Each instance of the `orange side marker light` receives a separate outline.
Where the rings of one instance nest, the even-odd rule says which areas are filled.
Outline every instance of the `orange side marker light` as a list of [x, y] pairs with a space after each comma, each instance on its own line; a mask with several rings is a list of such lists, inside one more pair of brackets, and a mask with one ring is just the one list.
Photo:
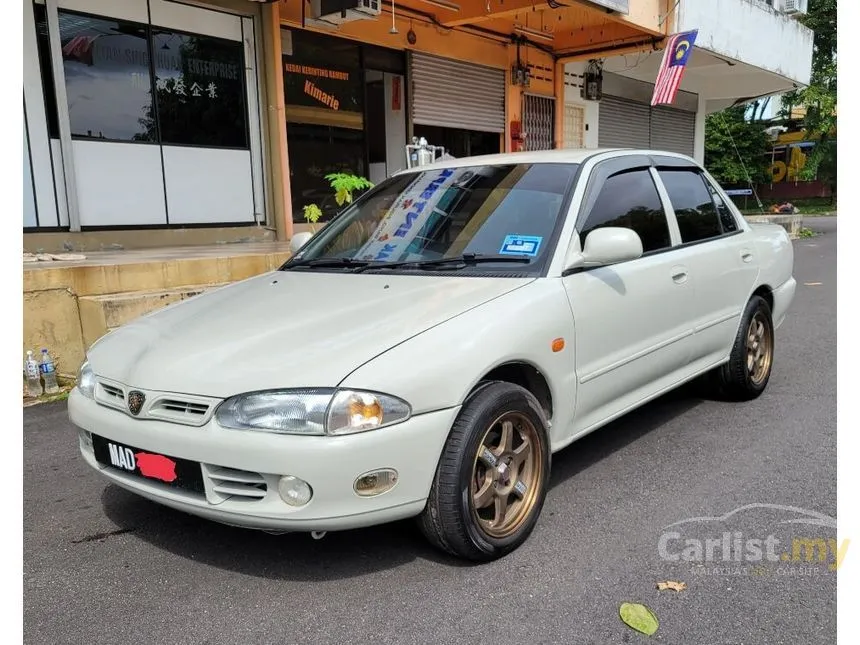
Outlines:
[[551, 347], [553, 352], [559, 352], [563, 350], [565, 346], [565, 342], [564, 338], [557, 338], [552, 341]]

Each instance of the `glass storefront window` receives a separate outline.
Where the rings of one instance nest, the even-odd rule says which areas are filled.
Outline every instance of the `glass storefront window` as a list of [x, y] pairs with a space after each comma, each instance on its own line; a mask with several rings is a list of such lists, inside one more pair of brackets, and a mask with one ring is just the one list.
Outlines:
[[365, 144], [363, 132], [345, 128], [303, 124], [289, 124], [288, 129], [288, 146], [290, 158], [290, 175], [294, 221], [303, 222], [303, 207], [310, 204], [317, 204], [323, 212], [322, 221], [328, 221], [342, 208], [336, 204], [333, 192], [325, 176], [332, 173], [348, 173], [366, 177], [365, 156]]
[[42, 85], [44, 96], [49, 137], [57, 139], [59, 135], [56, 98], [51, 60], [46, 11], [45, 5], [33, 4], [36, 33], [36, 38], [41, 75]]
[[93, 17], [62, 11], [59, 15], [60, 34], [70, 122], [72, 135], [78, 137], [126, 141], [152, 141], [156, 138], [146, 122], [152, 108], [149, 62], [148, 30], [146, 25], [125, 21]]
[[[153, 46], [156, 81], [156, 103], [162, 144], [168, 144], [247, 148], [248, 144], [242, 43], [207, 36], [191, 35], [153, 27]], [[155, 127], [155, 119], [149, 118], [148, 123]]]
[[[59, 11], [60, 34], [72, 137], [81, 138], [247, 149], [249, 143], [243, 46], [240, 42], [152, 27], [130, 22]], [[48, 33], [44, 6], [34, 5], [50, 136], [58, 138], [58, 132]], [[157, 100], [152, 100], [154, 87]]]

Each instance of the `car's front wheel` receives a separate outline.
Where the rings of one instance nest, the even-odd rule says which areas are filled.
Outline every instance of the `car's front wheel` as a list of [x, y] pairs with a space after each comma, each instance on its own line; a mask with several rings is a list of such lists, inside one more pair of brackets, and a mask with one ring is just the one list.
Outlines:
[[550, 467], [550, 453], [545, 416], [536, 398], [524, 388], [505, 382], [484, 383], [468, 398], [455, 422], [442, 453], [426, 507], [419, 520], [423, 533], [436, 546], [456, 556], [475, 561], [485, 561], [498, 558], [514, 550], [528, 538], [536, 523], [544, 502]]

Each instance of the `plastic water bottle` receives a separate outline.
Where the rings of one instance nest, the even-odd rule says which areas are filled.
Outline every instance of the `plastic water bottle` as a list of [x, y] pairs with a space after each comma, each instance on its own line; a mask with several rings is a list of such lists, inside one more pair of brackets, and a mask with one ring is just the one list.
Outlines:
[[43, 391], [40, 379], [40, 370], [39, 365], [34, 356], [32, 350], [27, 350], [27, 358], [25, 362], [25, 371], [27, 380], [29, 397], [38, 397], [42, 395]]
[[44, 387], [45, 393], [49, 394], [59, 392], [59, 387], [57, 382], [54, 362], [49, 354], [47, 349], [43, 348], [42, 352], [40, 368], [41, 374], [44, 381]]

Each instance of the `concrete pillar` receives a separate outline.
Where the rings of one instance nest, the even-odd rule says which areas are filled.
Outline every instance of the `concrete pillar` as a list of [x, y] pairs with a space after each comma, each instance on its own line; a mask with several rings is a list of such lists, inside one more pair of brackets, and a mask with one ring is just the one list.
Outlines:
[[286, 130], [286, 116], [283, 77], [279, 3], [273, 3], [263, 7], [262, 17], [264, 35], [263, 39], [265, 56], [267, 63], [264, 67], [267, 101], [269, 162], [271, 171], [274, 214], [274, 226], [278, 240], [282, 241], [289, 240], [293, 234], [292, 206]]
[[564, 124], [565, 102], [565, 63], [561, 62], [556, 62], [554, 66], [554, 94], [555, 98], [554, 149], [564, 148]]
[[706, 99], [699, 95], [698, 100], [698, 108], [696, 113], [694, 143], [694, 158], [699, 164], [704, 164], [705, 148], [705, 131], [706, 109]]

